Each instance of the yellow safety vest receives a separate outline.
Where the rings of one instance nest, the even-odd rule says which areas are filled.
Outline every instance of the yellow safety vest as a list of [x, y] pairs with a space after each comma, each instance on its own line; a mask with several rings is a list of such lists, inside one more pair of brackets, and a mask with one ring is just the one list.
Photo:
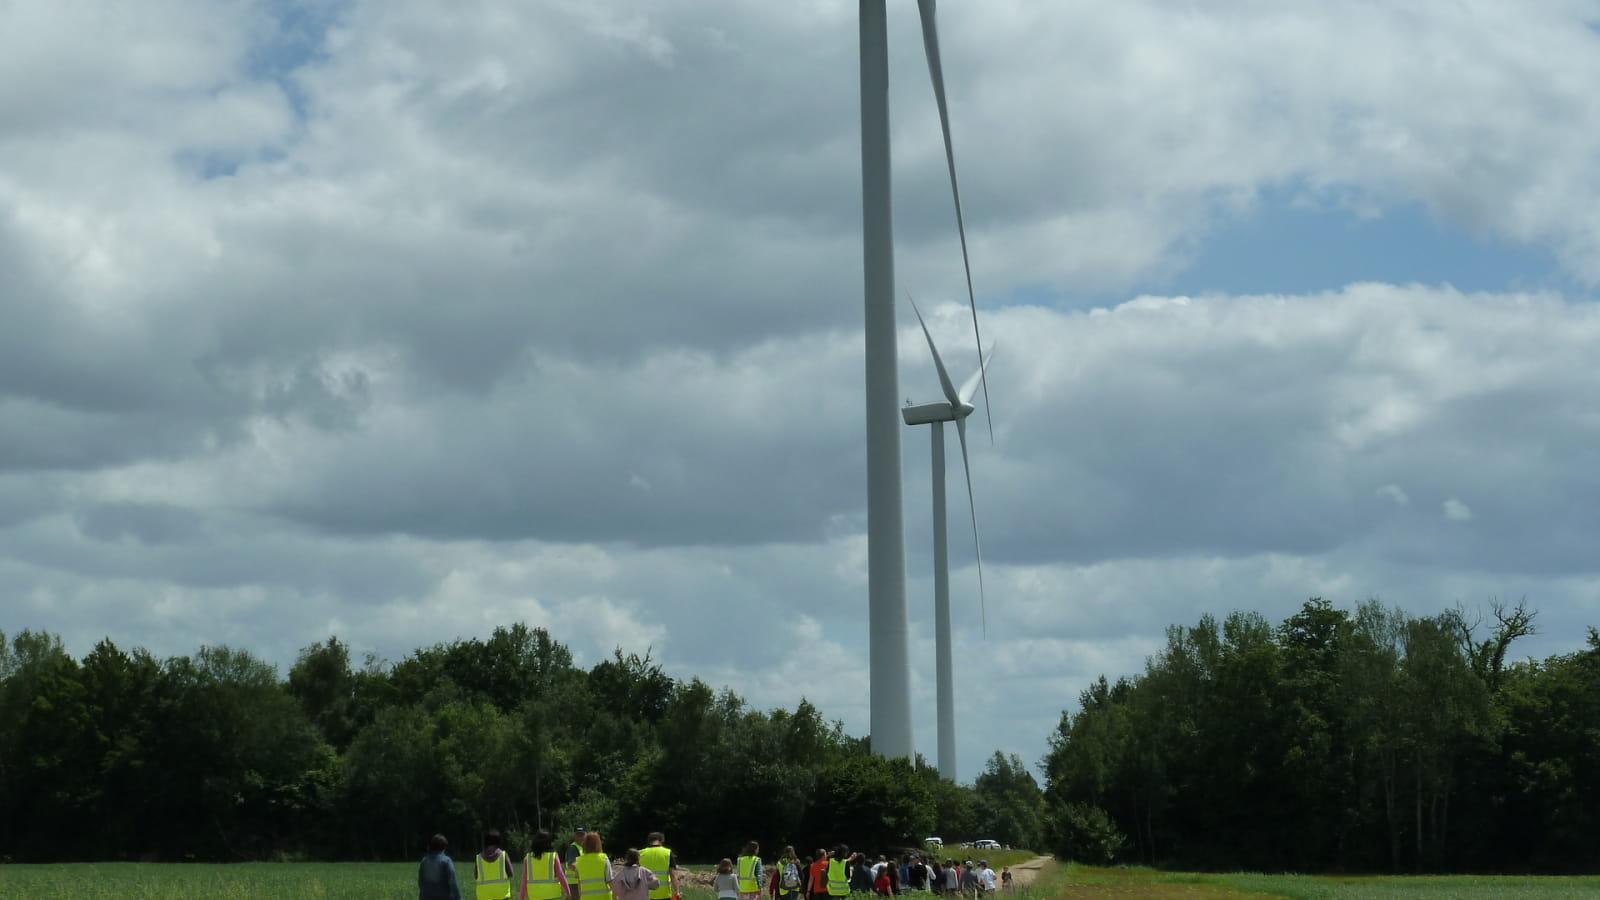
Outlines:
[[756, 874], [756, 870], [759, 863], [759, 856], [739, 856], [737, 865], [738, 885], [738, 891], [742, 893], [754, 893], [760, 891], [760, 887]]
[[836, 858], [829, 861], [827, 871], [827, 888], [830, 896], [844, 896], [850, 893], [845, 870], [845, 861]]
[[529, 855], [524, 861], [524, 888], [527, 900], [562, 900], [563, 891], [557, 870], [560, 865], [560, 858], [554, 851], [538, 856]]
[[605, 853], [584, 853], [577, 857], [575, 865], [578, 874], [580, 889], [580, 900], [589, 900], [610, 893], [610, 888], [605, 879], [605, 875], [607, 859]]
[[640, 850], [640, 864], [657, 875], [659, 886], [649, 892], [650, 900], [665, 900], [672, 895], [670, 875], [671, 850], [664, 846], [651, 846]]
[[503, 850], [493, 861], [488, 861], [480, 854], [475, 857], [475, 880], [476, 900], [509, 900], [512, 896], [511, 865], [507, 856]]

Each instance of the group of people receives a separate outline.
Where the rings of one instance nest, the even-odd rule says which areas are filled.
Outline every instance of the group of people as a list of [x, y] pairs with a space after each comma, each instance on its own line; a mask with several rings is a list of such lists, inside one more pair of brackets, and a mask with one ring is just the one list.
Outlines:
[[853, 852], [845, 845], [816, 850], [809, 861], [798, 856], [792, 846], [786, 846], [772, 867], [762, 865], [757, 842], [748, 842], [738, 860], [724, 858], [718, 865], [715, 885], [719, 900], [762, 900], [762, 893], [772, 900], [823, 900], [861, 893], [889, 896], [924, 890], [969, 898], [992, 897], [998, 884], [1011, 885], [1009, 866], [998, 879], [986, 860], [958, 862], [953, 859], [927, 861], [917, 854], [902, 855], [897, 863], [880, 854], [875, 860], [862, 852]]
[[[649, 834], [645, 849], [630, 849], [615, 862], [605, 853], [601, 834], [579, 827], [572, 841], [558, 853], [549, 831], [536, 833], [518, 872], [503, 848], [503, 834], [492, 830], [483, 835], [483, 849], [474, 859], [474, 900], [678, 900], [680, 896], [678, 863], [660, 831]], [[763, 865], [758, 842], [750, 841], [737, 857], [720, 860], [712, 887], [723, 900], [823, 900], [864, 892], [890, 896], [924, 889], [974, 900], [995, 895], [997, 877], [986, 861], [927, 860], [909, 853], [894, 862], [881, 855], [874, 860], [841, 844], [831, 851], [819, 848], [808, 862], [787, 845], [772, 866]], [[433, 835], [418, 874], [420, 900], [463, 900], [445, 836]], [[1012, 875], [1007, 867], [998, 882], [1009, 889]]]
[[1004, 876], [998, 877], [985, 860], [959, 862], [954, 859], [926, 859], [919, 854], [902, 854], [897, 861], [880, 854], [875, 860], [863, 853], [855, 853], [847, 863], [847, 879], [851, 893], [873, 893], [885, 896], [899, 895], [912, 891], [928, 891], [971, 898], [992, 896], [1000, 880], [1010, 883], [1009, 867], [1005, 869]]
[[[660, 832], [651, 833], [644, 850], [630, 848], [616, 863], [605, 853], [601, 835], [579, 827], [572, 842], [559, 852], [549, 831], [537, 832], [521, 865], [519, 884], [518, 871], [503, 848], [504, 836], [494, 829], [483, 834], [483, 850], [474, 858], [474, 900], [598, 900], [668, 900], [679, 896], [676, 863]], [[438, 833], [429, 840], [428, 851], [418, 868], [419, 900], [463, 900], [446, 838]]]

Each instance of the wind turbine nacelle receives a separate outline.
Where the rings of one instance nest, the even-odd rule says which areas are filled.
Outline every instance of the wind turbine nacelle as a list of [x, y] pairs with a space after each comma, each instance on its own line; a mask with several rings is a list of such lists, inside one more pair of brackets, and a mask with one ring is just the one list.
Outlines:
[[[937, 422], [953, 421], [959, 418], [950, 403], [942, 401], [903, 407], [902, 412], [905, 423], [912, 426]], [[969, 405], [968, 412], [972, 411]]]

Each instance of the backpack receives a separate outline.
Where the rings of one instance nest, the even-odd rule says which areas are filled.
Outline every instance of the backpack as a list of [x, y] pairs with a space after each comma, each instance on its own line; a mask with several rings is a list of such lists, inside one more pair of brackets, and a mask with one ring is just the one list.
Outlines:
[[792, 862], [786, 862], [783, 867], [780, 885], [786, 891], [793, 891], [798, 889], [801, 883], [800, 876], [797, 866]]

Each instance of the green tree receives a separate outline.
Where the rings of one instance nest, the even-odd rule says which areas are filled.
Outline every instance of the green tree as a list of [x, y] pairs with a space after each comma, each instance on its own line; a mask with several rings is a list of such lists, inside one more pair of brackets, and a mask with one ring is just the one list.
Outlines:
[[974, 790], [979, 828], [986, 836], [1013, 847], [1036, 848], [1043, 845], [1041, 827], [1042, 793], [1036, 780], [1016, 754], [1006, 755], [997, 750], [986, 763], [983, 773], [976, 778]]
[[929, 793], [933, 824], [929, 833], [953, 839], [976, 835], [982, 831], [975, 789], [941, 777], [934, 766], [920, 766], [918, 770]]
[[336, 637], [331, 637], [325, 642], [318, 642], [302, 650], [297, 661], [288, 673], [287, 688], [307, 717], [318, 729], [324, 740], [339, 750], [346, 748], [365, 719], [359, 703], [357, 678], [351, 669], [348, 647]]
[[154, 799], [148, 793], [146, 773], [163, 762], [154, 754], [156, 704], [162, 681], [161, 663], [141, 648], [128, 655], [108, 639], [99, 642], [82, 661], [80, 670], [90, 731], [78, 764], [81, 776], [92, 780], [94, 786], [83, 811], [84, 839], [95, 847], [114, 847], [120, 855], [128, 853], [128, 835], [138, 834], [148, 823], [146, 810]]
[[903, 759], [888, 760], [866, 751], [847, 756], [824, 773], [818, 787], [818, 803], [812, 807], [804, 828], [807, 834], [823, 835], [859, 848], [888, 848], [919, 845], [922, 837], [930, 833], [933, 823], [927, 788], [910, 761]]
[[433, 751], [444, 776], [444, 787], [450, 806], [474, 833], [490, 827], [506, 829], [523, 825], [520, 810], [530, 808], [530, 785], [521, 768], [523, 745], [515, 717], [505, 715], [489, 702], [479, 699], [446, 702], [433, 713], [429, 732], [435, 743]]
[[1449, 848], [1451, 813], [1459, 761], [1479, 742], [1495, 738], [1488, 686], [1463, 657], [1448, 616], [1408, 621], [1405, 638], [1405, 655], [1401, 665], [1401, 697], [1407, 711], [1402, 736], [1410, 761], [1413, 865], [1417, 870], [1437, 868]]
[[187, 855], [215, 859], [247, 859], [294, 844], [303, 827], [320, 813], [316, 780], [306, 776], [324, 763], [315, 730], [278, 679], [273, 668], [245, 651], [218, 646], [204, 647], [192, 657], [176, 657], [167, 661], [155, 706], [152, 752], [162, 763], [150, 776], [151, 799], [168, 829], [150, 839], [164, 855]]
[[1600, 861], [1593, 837], [1600, 825], [1600, 635], [1591, 627], [1585, 650], [1507, 667], [1499, 701], [1505, 721], [1501, 764], [1508, 777], [1494, 837], [1512, 858], [1525, 860], [1537, 871], [1593, 871]]
[[437, 831], [466, 837], [475, 833], [469, 807], [453, 792], [436, 746], [433, 718], [420, 706], [391, 706], [378, 711], [373, 721], [357, 734], [343, 760], [344, 771], [342, 805], [354, 845], [351, 850], [361, 858], [393, 859], [408, 856], [431, 834]]
[[54, 843], [90, 808], [97, 797], [96, 768], [84, 753], [94, 746], [94, 727], [77, 663], [65, 651], [58, 636], [25, 630], [16, 634], [0, 666], [6, 677], [0, 684], [0, 715], [7, 726], [0, 730], [0, 799], [7, 814], [0, 818], [0, 839], [21, 858], [58, 859], [77, 851]]

